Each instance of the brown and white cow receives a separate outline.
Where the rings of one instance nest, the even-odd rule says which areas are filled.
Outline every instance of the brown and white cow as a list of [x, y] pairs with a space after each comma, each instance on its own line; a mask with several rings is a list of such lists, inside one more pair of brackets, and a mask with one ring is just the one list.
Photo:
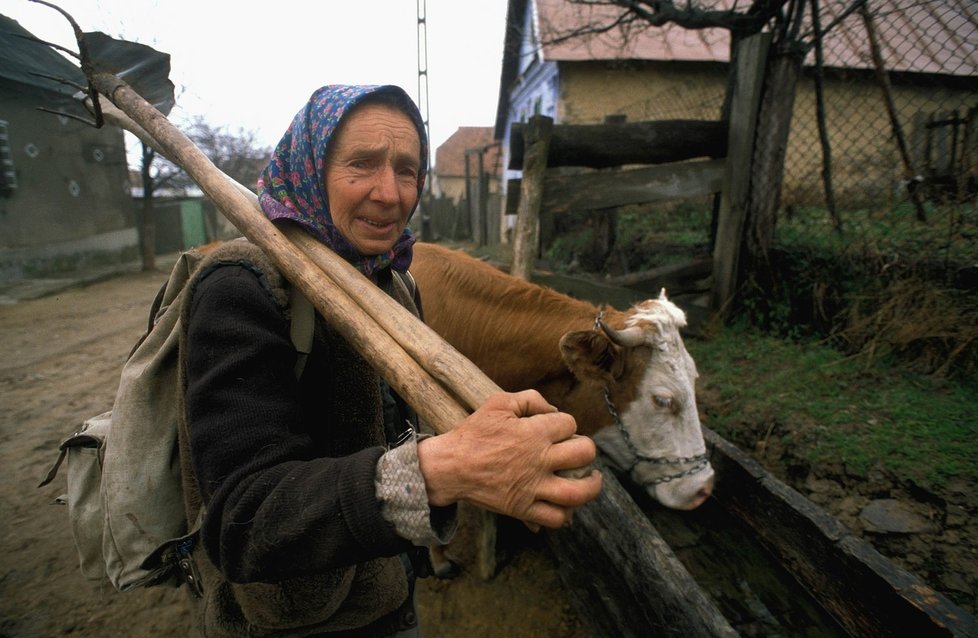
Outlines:
[[426, 323], [506, 390], [538, 389], [550, 402], [577, 419], [579, 433], [591, 436], [605, 455], [664, 506], [677, 509], [696, 509], [712, 492], [714, 473], [707, 459], [695, 397], [696, 367], [679, 334], [686, 321], [684, 313], [664, 297], [643, 301], [626, 312], [587, 303], [509, 275], [469, 255], [431, 243], [418, 242], [411, 271], [418, 283]]

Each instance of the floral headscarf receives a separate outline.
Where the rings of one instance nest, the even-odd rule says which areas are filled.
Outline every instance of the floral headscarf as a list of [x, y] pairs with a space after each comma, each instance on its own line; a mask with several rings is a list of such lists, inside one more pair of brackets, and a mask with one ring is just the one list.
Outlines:
[[273, 221], [283, 219], [297, 222], [368, 276], [388, 266], [403, 273], [410, 266], [415, 238], [408, 227], [389, 251], [380, 255], [360, 255], [333, 223], [324, 183], [324, 173], [330, 141], [344, 115], [367, 96], [378, 93], [392, 93], [402, 97], [406, 112], [417, 128], [421, 143], [421, 160], [417, 187], [420, 200], [427, 172], [428, 147], [424, 124], [419, 111], [403, 89], [394, 85], [379, 86], [327, 85], [314, 92], [306, 104], [295, 116], [290, 126], [274, 150], [271, 160], [257, 181], [259, 202], [267, 217]]

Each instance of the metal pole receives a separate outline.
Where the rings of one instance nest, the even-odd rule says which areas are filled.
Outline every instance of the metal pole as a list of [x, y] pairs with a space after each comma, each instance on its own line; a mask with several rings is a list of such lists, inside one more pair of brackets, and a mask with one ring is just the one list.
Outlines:
[[[426, 0], [417, 0], [417, 35], [418, 91], [419, 109], [422, 115], [426, 134], [429, 142], [428, 153], [428, 166], [431, 167], [431, 136], [429, 118], [428, 75], [427, 48]], [[430, 189], [431, 179], [426, 182], [425, 188]]]

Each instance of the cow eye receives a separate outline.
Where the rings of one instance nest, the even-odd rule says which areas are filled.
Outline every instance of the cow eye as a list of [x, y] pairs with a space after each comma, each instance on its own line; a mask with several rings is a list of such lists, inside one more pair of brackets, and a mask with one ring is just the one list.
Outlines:
[[674, 405], [674, 401], [672, 397], [665, 395], [657, 394], [653, 396], [653, 402], [657, 407], [665, 409], [672, 409]]

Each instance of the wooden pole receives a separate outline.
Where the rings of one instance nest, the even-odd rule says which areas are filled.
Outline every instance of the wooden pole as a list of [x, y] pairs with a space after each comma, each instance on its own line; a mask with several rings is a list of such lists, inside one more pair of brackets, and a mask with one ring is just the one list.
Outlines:
[[156, 235], [156, 227], [154, 198], [154, 179], [151, 174], [150, 170], [155, 152], [147, 145], [141, 144], [141, 159], [140, 174], [143, 191], [142, 200], [139, 237], [143, 271], [151, 271], [155, 269]]
[[741, 41], [738, 45], [729, 131], [728, 153], [725, 166], [716, 239], [713, 254], [713, 274], [714, 284], [711, 300], [711, 308], [722, 317], [739, 284], [740, 265], [751, 177], [751, 159], [754, 146], [758, 108], [771, 34], [756, 34]]
[[[658, 120], [654, 121], [593, 124], [564, 124], [554, 125], [547, 153], [547, 166], [577, 166], [595, 168], [609, 168], [629, 164], [658, 164], [703, 157], [721, 158], [727, 155], [726, 125], [723, 121], [705, 120]], [[524, 168], [527, 124], [514, 123], [511, 128], [509, 169], [520, 170]]]
[[[240, 231], [267, 254], [282, 272], [393, 387], [436, 432], [445, 432], [499, 388], [470, 362], [437, 336], [420, 321], [385, 295], [344, 260], [327, 249], [330, 264], [317, 264], [262, 214], [253, 195], [245, 196], [246, 189], [223, 173], [187, 138], [160, 113], [117, 77], [96, 72], [89, 79], [99, 93], [107, 97], [126, 117], [116, 117], [116, 123], [135, 122], [140, 134], [149, 136], [167, 157], [182, 167]], [[415, 342], [419, 334], [426, 335], [414, 352], [425, 359], [417, 360], [405, 351], [403, 344]], [[390, 324], [396, 327], [397, 336], [388, 333], [373, 317], [396, 317]], [[329, 274], [349, 283], [350, 290], [345, 290]], [[369, 312], [362, 307], [370, 303], [381, 304]], [[429, 370], [429, 366], [449, 387], [444, 387]]]
[[804, 53], [798, 46], [781, 47], [768, 57], [763, 82], [763, 98], [760, 102], [755, 118], [758, 123], [751, 152], [749, 183], [744, 233], [744, 249], [739, 270], [742, 278], [746, 276], [754, 277], [758, 271], [768, 269], [770, 265], [769, 254], [774, 238], [783, 181], [785, 160], [798, 81], [801, 75]]
[[541, 207], [543, 188], [543, 180], [547, 164], [548, 150], [553, 127], [553, 119], [543, 116], [532, 116], [524, 129], [525, 148], [519, 205], [514, 240], [511, 274], [529, 281], [538, 250], [539, 226], [539, 212]]
[[889, 78], [885, 68], [877, 37], [873, 19], [866, 2], [862, 2], [860, 8], [868, 38], [876, 75], [879, 82], [893, 131], [904, 166], [905, 176], [908, 180], [908, 190], [915, 209], [918, 221], [926, 222], [927, 218], [923, 203], [923, 196], [918, 179], [919, 175], [913, 164], [906, 141], [896, 110]]
[[821, 173], [826, 204], [830, 214], [835, 232], [841, 235], [842, 231], [842, 224], [835, 201], [833, 182], [831, 145], [827, 127], [825, 103], [823, 39], [823, 34], [821, 26], [819, 0], [810, 0], [811, 4], [813, 34], [814, 32], [815, 72], [814, 78], [816, 101], [816, 115], [822, 152], [822, 169]]
[[[629, 205], [705, 196], [722, 191], [725, 160], [716, 159], [679, 162], [615, 171], [612, 178], [608, 171], [573, 174], [558, 174], [546, 173], [543, 178], [540, 211], [541, 218], [565, 214], [571, 211], [608, 209]], [[507, 214], [518, 214], [520, 199], [507, 196], [506, 206]], [[522, 179], [510, 179], [506, 187], [516, 194], [521, 188]]]

